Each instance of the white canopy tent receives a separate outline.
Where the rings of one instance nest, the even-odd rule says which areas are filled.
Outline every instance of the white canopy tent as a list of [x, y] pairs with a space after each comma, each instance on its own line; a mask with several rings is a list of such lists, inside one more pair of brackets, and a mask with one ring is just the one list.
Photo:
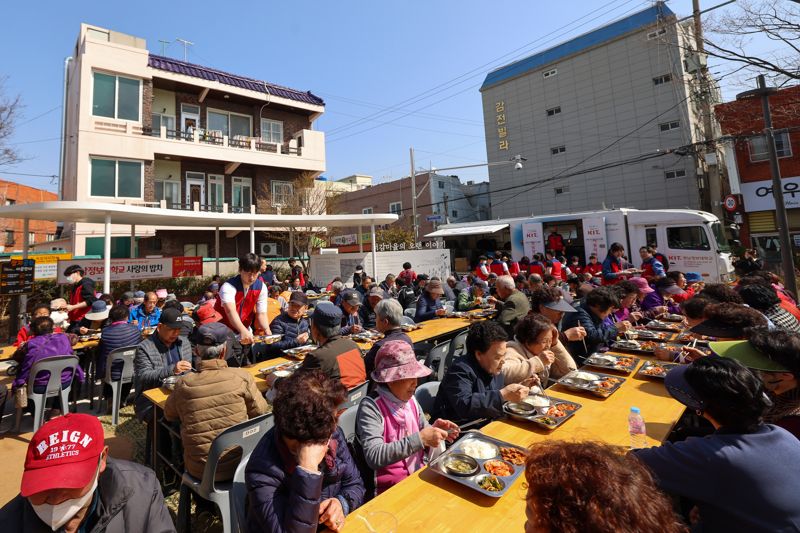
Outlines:
[[[63, 221], [104, 224], [104, 260], [105, 264], [104, 293], [110, 292], [111, 223], [130, 225], [134, 235], [136, 225], [154, 226], [159, 229], [215, 230], [215, 258], [219, 261], [219, 228], [234, 230], [250, 230], [250, 252], [255, 254], [255, 231], [268, 228], [289, 228], [290, 238], [295, 228], [371, 226], [372, 243], [375, 243], [375, 225], [391, 224], [399, 218], [397, 214], [344, 215], [272, 215], [248, 213], [227, 213], [168, 209], [121, 204], [103, 203], [86, 203], [75, 201], [51, 201], [26, 204], [17, 204], [9, 206], [0, 206], [0, 218], [23, 219], [23, 258], [27, 258], [29, 243], [29, 220]], [[377, 264], [376, 247], [372, 245], [373, 264]]]

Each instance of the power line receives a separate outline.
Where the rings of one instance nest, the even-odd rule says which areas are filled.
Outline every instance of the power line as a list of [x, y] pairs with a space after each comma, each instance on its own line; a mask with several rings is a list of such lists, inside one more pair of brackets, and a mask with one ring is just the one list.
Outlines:
[[62, 107], [59, 103], [59, 105], [51, 109], [36, 116], [18, 124], [15, 124], [14, 127], [19, 127], [23, 125], [27, 124], [40, 118], [52, 112], [61, 108]]
[[48, 175], [44, 174], [26, 173], [17, 172], [9, 171], [4, 171], [0, 170], [0, 174], [12, 175], [17, 176], [39, 177], [52, 178], [56, 178], [59, 176], [56, 174]]

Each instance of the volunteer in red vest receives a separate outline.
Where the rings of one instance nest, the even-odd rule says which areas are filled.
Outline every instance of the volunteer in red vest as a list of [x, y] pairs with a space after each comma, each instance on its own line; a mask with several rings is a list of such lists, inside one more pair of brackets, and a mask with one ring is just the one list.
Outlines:
[[655, 257], [651, 248], [645, 247], [641, 247], [639, 251], [642, 262], [642, 275], [648, 282], [653, 283], [658, 279], [666, 276], [666, 273], [661, 262]]
[[563, 280], [564, 276], [562, 271], [563, 267], [562, 263], [556, 259], [554, 250], [550, 250], [546, 252], [545, 273], [551, 275], [557, 279]]
[[486, 256], [479, 256], [479, 262], [474, 271], [474, 274], [481, 279], [485, 281], [487, 280], [490, 273], [487, 264], [487, 260], [488, 260]]
[[627, 278], [636, 271], [633, 269], [625, 269], [622, 258], [625, 252], [623, 244], [617, 243], [613, 243], [610, 248], [607, 256], [602, 265], [602, 285], [614, 285]]
[[572, 256], [571, 260], [568, 266], [572, 274], [576, 275], [580, 275], [584, 271], [584, 267], [580, 264], [578, 256]]
[[239, 258], [239, 274], [225, 282], [222, 286], [214, 305], [215, 310], [223, 316], [222, 322], [240, 336], [240, 344], [251, 344], [253, 340], [253, 335], [250, 329], [254, 324], [264, 331], [267, 335], [271, 334], [267, 313], [268, 289], [259, 277], [261, 264], [260, 259], [257, 255], [250, 253]]
[[545, 267], [542, 261], [543, 258], [541, 254], [537, 253], [533, 255], [533, 259], [529, 266], [529, 274], [536, 274], [543, 278], [545, 272]]
[[93, 302], [97, 299], [95, 296], [95, 282], [92, 278], [84, 277], [84, 270], [82, 266], [75, 264], [70, 266], [65, 270], [64, 274], [73, 284], [69, 291], [69, 302], [66, 309], [71, 327], [77, 328], [81, 320], [89, 310]]
[[520, 265], [518, 262], [514, 261], [513, 262], [509, 256], [504, 256], [503, 259], [507, 266], [509, 275], [516, 276], [521, 273]]
[[563, 254], [564, 249], [564, 245], [563, 238], [558, 232], [556, 227], [548, 236], [547, 239], [547, 249], [558, 253]]
[[662, 254], [663, 253], [658, 252], [656, 243], [651, 243], [649, 246], [654, 257], [661, 263], [663, 267], [665, 272], [669, 272], [669, 261], [666, 255]]
[[594, 277], [598, 277], [602, 274], [603, 268], [603, 264], [599, 263], [596, 254], [592, 253], [589, 258], [589, 262], [587, 264], [583, 269], [583, 272], [588, 272]]
[[502, 260], [500, 255], [495, 255], [490, 264], [488, 265], [490, 272], [496, 274], [498, 277], [504, 275], [508, 275], [508, 268], [506, 264]]

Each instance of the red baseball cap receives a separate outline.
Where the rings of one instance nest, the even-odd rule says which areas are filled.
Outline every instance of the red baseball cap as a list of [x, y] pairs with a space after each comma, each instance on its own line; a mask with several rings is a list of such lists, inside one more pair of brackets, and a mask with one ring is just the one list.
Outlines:
[[203, 304], [197, 311], [197, 316], [199, 320], [200, 324], [205, 324], [213, 322], [220, 322], [223, 318], [221, 314], [217, 312], [213, 305], [209, 304]]
[[53, 489], [76, 489], [83, 488], [91, 482], [97, 470], [99, 458], [105, 447], [103, 427], [95, 416], [84, 414], [67, 414], [53, 419], [45, 424], [35, 433], [28, 446], [20, 492], [23, 498], [34, 494]]

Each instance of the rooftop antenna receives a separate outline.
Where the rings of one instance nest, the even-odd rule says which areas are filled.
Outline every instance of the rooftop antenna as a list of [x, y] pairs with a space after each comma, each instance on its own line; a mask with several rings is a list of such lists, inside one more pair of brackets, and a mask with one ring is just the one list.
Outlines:
[[188, 46], [194, 45], [195, 43], [189, 41], [181, 38], [176, 38], [176, 41], [181, 42], [184, 46], [184, 61], [188, 63]]
[[159, 38], [159, 43], [161, 43], [161, 55], [164, 56], [165, 56], [166, 47], [170, 44], [171, 44], [171, 41], [164, 40], [160, 40]]

